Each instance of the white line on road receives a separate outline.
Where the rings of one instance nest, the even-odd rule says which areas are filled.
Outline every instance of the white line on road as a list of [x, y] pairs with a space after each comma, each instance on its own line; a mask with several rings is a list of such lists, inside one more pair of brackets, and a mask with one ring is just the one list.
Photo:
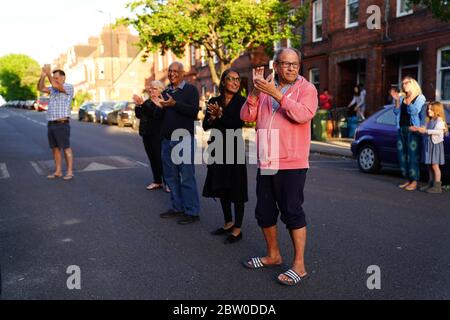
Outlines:
[[149, 167], [149, 165], [139, 161], [137, 161], [135, 162], [145, 167]]
[[0, 179], [6, 179], [10, 178], [10, 175], [7, 169], [7, 167], [5, 163], [0, 163]]
[[32, 166], [39, 176], [40, 175], [44, 175], [43, 171], [42, 170], [36, 162], [30, 161], [31, 166]]

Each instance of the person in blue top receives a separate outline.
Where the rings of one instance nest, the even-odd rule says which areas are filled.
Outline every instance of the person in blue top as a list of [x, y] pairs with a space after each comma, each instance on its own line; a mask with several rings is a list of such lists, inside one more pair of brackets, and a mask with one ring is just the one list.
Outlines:
[[399, 164], [403, 175], [408, 181], [398, 186], [406, 191], [412, 191], [417, 189], [417, 183], [420, 177], [420, 169], [419, 164], [421, 152], [421, 135], [417, 132], [411, 132], [409, 129], [410, 126], [420, 127], [422, 122], [421, 115], [422, 109], [426, 102], [426, 98], [422, 93], [420, 86], [416, 80], [410, 77], [405, 77], [402, 82], [403, 93], [398, 93], [391, 90], [391, 95], [395, 102], [394, 112], [396, 116], [398, 133], [397, 144]]

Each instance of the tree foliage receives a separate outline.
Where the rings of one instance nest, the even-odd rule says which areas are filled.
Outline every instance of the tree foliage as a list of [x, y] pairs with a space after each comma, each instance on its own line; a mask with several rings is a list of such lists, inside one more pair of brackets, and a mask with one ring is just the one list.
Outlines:
[[445, 22], [449, 22], [450, 20], [450, 0], [410, 0], [412, 4], [418, 5], [422, 5], [422, 6], [430, 8], [432, 12], [434, 17]]
[[0, 94], [7, 100], [28, 100], [35, 99], [37, 95], [37, 91], [36, 86], [40, 76], [40, 66], [34, 59], [22, 54], [10, 54], [0, 58]]
[[79, 92], [78, 90], [74, 97], [73, 101], [73, 105], [77, 108], [78, 108], [84, 103], [88, 101], [91, 101], [93, 97], [92, 96], [89, 92], [85, 92], [81, 90]]
[[[192, 45], [198, 48], [204, 47], [213, 82], [219, 84], [220, 74], [243, 54], [262, 45], [271, 50], [275, 41], [294, 38], [294, 30], [305, 22], [308, 12], [308, 5], [302, 6], [292, 9], [286, 1], [274, 0], [140, 0], [127, 4], [134, 17], [121, 19], [120, 23], [131, 25], [140, 33], [140, 47], [146, 50], [147, 57], [152, 52], [160, 51], [161, 55], [170, 50], [179, 57], [184, 54], [187, 45]], [[219, 63], [213, 62], [215, 57]]]

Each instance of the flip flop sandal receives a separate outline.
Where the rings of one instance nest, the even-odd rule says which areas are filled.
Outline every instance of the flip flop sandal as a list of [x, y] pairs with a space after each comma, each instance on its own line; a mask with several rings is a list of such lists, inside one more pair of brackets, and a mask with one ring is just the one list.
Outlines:
[[255, 269], [268, 268], [280, 266], [282, 264], [265, 264], [263, 263], [261, 258], [259, 257], [254, 257], [247, 261], [243, 262], [243, 264], [246, 268], [251, 269]]
[[63, 180], [68, 181], [73, 179], [74, 177], [74, 175], [66, 175], [63, 179]]
[[52, 180], [55, 179], [63, 177], [61, 176], [63, 175], [59, 175], [51, 174], [52, 175], [48, 175], [47, 178], [48, 179]]
[[[293, 269], [289, 269], [289, 270], [281, 274], [277, 277], [277, 281], [281, 284], [289, 286], [294, 286], [296, 285], [307, 278], [308, 276], [308, 274], [307, 274], [303, 276], [298, 275]], [[279, 278], [282, 274], [283, 275], [289, 278], [289, 280], [282, 280]]]

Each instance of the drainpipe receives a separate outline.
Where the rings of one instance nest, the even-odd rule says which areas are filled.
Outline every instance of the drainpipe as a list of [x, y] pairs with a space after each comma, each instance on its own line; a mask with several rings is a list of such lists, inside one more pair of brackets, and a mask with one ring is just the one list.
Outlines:
[[[385, 32], [384, 39], [381, 40], [391, 40], [389, 36], [389, 25], [390, 7], [390, 2], [389, 0], [385, 0], [384, 2], [385, 8]], [[383, 35], [382, 36], [383, 38]]]

